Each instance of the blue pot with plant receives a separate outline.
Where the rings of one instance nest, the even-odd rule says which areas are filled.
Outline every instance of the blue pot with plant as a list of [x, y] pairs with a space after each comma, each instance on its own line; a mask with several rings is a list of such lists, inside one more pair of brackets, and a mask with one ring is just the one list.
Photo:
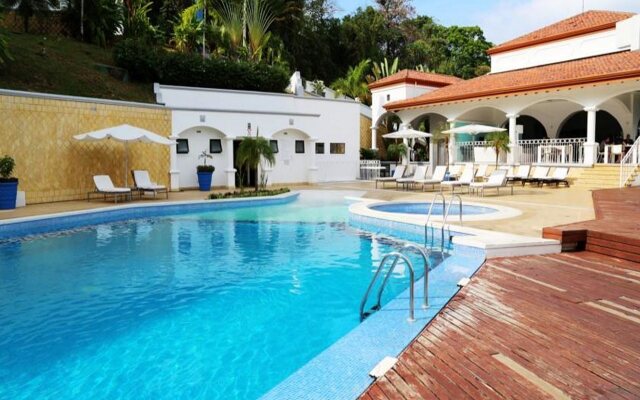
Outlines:
[[18, 184], [18, 179], [12, 176], [15, 165], [14, 159], [7, 155], [0, 158], [0, 209], [2, 210], [15, 209]]
[[197, 166], [197, 172], [199, 188], [200, 191], [210, 191], [211, 187], [212, 177], [215, 167], [212, 165], [207, 165], [207, 159], [211, 159], [212, 157], [211, 155], [206, 153], [206, 151], [204, 151], [200, 154], [199, 159], [203, 159], [203, 164]]

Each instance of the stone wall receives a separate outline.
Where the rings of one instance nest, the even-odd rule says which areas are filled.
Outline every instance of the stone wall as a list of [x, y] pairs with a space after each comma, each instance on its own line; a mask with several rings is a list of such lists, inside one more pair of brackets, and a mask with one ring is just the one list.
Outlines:
[[0, 90], [0, 113], [2, 120], [0, 127], [0, 155], [11, 155], [16, 161], [15, 177], [19, 178], [19, 190], [25, 191], [28, 204], [80, 199], [85, 199], [88, 191], [94, 190], [93, 175], [109, 174], [116, 186], [123, 186], [126, 172], [130, 187], [132, 182], [130, 169], [147, 169], [154, 181], [169, 186], [169, 146], [135, 143], [129, 145], [129, 170], [125, 172], [125, 145], [119, 142], [105, 141], [88, 143], [75, 141], [73, 135], [126, 123], [143, 128], [164, 136], [169, 136], [171, 132], [171, 111], [160, 106], [92, 99], [88, 99]]

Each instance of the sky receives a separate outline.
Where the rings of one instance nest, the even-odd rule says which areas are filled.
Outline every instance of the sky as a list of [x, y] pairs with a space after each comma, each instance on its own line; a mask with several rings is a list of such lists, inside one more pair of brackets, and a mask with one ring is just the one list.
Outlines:
[[[493, 43], [498, 44], [581, 12], [583, 0], [413, 0], [413, 4], [416, 9], [418, 15], [428, 15], [435, 18], [438, 22], [444, 25], [478, 25], [484, 30], [486, 38]], [[640, 0], [584, 0], [585, 10], [602, 10], [629, 11], [640, 13]], [[352, 13], [358, 8], [373, 4], [373, 0], [334, 0], [339, 10], [337, 17]]]

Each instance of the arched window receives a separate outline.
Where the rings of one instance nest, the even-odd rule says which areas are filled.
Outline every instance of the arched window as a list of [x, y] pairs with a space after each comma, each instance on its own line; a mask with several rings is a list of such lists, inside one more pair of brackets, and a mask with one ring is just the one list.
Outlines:
[[[542, 123], [537, 119], [531, 116], [527, 115], [520, 115], [516, 121], [516, 125], [522, 125], [522, 135], [519, 139], [523, 140], [542, 139], [547, 137], [547, 133]], [[508, 129], [508, 120], [502, 124], [502, 128]]]
[[[623, 129], [616, 119], [606, 111], [602, 110], [597, 112], [596, 117], [596, 141], [600, 142], [609, 137], [612, 141], [617, 142], [622, 140]], [[587, 112], [583, 111], [579, 111], [571, 115], [561, 124], [558, 135], [559, 138], [582, 138], [587, 136]]]

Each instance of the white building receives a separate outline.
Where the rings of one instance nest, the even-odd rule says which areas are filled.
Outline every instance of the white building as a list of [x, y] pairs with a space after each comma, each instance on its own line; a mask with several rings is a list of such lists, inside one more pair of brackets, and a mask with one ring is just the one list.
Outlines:
[[371, 117], [369, 108], [351, 99], [337, 99], [311, 95], [303, 90], [301, 78], [297, 72], [292, 77], [291, 91], [295, 94], [286, 94], [155, 85], [156, 101], [172, 110], [172, 137], [178, 144], [171, 149], [171, 190], [197, 187], [196, 166], [203, 163], [198, 157], [203, 151], [212, 156], [208, 162], [216, 167], [211, 186], [233, 188], [237, 183], [234, 153], [243, 137], [259, 135], [270, 140], [275, 153], [276, 162], [273, 167], [263, 166], [269, 183], [311, 183], [333, 181], [355, 180], [359, 172], [360, 124]]
[[[640, 15], [607, 11], [588, 11], [492, 48], [488, 52], [491, 57], [491, 72], [484, 76], [437, 87], [425, 83], [401, 84], [391, 76], [386, 84], [377, 82], [372, 86], [373, 98], [373, 135], [381, 117], [388, 113], [395, 113], [403, 123], [416, 127], [427, 120], [426, 126], [441, 126], [444, 121], [451, 127], [474, 123], [508, 128], [512, 150], [509, 154], [508, 163], [568, 164], [579, 166], [590, 166], [598, 162], [609, 161], [598, 144], [608, 138], [619, 143], [623, 137], [637, 138], [640, 120]], [[451, 138], [450, 149], [452, 161], [491, 162], [477, 157], [477, 148], [489, 145], [478, 138], [463, 135]]]

